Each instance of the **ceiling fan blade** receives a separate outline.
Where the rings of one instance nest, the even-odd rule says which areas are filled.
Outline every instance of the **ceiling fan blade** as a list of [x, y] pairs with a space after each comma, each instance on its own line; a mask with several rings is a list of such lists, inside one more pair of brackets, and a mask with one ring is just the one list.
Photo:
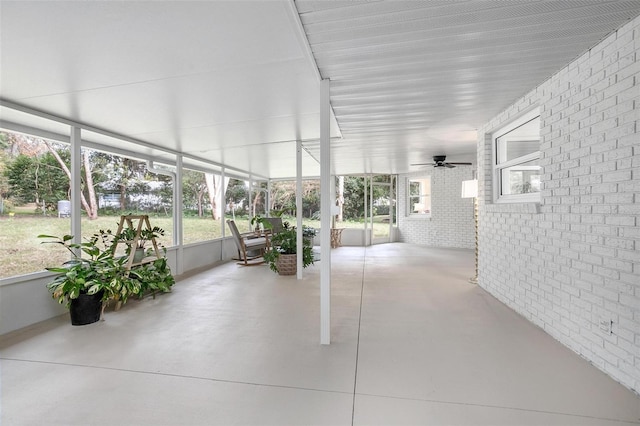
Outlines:
[[446, 164], [457, 165], [472, 165], [472, 163], [468, 163], [456, 162], [450, 162]]
[[431, 166], [436, 165], [433, 163], [414, 163], [410, 164], [410, 166]]
[[444, 166], [447, 168], [455, 168], [456, 166], [452, 164], [456, 164], [454, 163], [444, 163]]

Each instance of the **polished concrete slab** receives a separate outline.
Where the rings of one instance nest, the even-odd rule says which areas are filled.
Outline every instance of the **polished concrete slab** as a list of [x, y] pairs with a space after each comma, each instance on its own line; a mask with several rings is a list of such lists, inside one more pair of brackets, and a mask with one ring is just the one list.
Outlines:
[[332, 251], [332, 345], [319, 345], [319, 264], [307, 269], [303, 280], [275, 275], [265, 266], [241, 267], [231, 262], [181, 280], [171, 294], [131, 302], [118, 312], [107, 312], [106, 321], [83, 327], [70, 327], [68, 318], [60, 317], [2, 337], [0, 344], [0, 424], [5, 425], [122, 425], [311, 424], [344, 425], [446, 424], [609, 425], [640, 424], [640, 398], [617, 383], [490, 296], [483, 290], [466, 282], [473, 272], [473, 253], [466, 250], [430, 248], [405, 244], [387, 244], [367, 248], [341, 247]]

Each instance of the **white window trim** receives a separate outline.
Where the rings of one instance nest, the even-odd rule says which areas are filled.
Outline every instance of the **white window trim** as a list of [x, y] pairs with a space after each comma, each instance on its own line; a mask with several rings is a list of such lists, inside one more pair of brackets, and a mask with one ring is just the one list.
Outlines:
[[540, 115], [540, 108], [535, 108], [491, 133], [492, 159], [492, 169], [493, 185], [494, 203], [540, 203], [540, 192], [532, 193], [505, 195], [501, 195], [500, 174], [501, 170], [526, 162], [540, 158], [541, 151], [539, 151], [508, 161], [502, 163], [498, 165], [497, 162], [498, 155], [496, 142], [497, 138], [529, 121], [534, 119]]
[[[433, 204], [431, 201], [430, 206], [429, 213], [414, 213], [411, 209], [411, 198], [419, 196], [410, 194], [410, 184], [412, 180], [421, 180], [427, 178], [429, 179], [430, 192], [432, 189], [432, 175], [428, 174], [427, 175], [423, 175], [408, 177], [406, 179], [406, 217], [413, 219], [430, 219], [432, 214]], [[431, 199], [431, 192], [429, 196]]]

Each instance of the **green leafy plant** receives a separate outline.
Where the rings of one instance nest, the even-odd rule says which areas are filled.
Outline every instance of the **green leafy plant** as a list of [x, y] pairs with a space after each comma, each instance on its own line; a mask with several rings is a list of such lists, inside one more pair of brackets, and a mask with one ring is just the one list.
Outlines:
[[147, 263], [132, 270], [129, 276], [130, 278], [138, 283], [141, 295], [147, 292], [155, 292], [159, 291], [163, 292], [167, 292], [171, 291], [171, 287], [175, 284], [175, 280], [167, 263], [167, 259], [164, 256], [150, 263]]
[[157, 226], [152, 227], [154, 228], [148, 229], [142, 228], [140, 238], [137, 245], [138, 248], [144, 248], [147, 242], [165, 235], [165, 230]]
[[[136, 248], [143, 249], [147, 242], [157, 238], [165, 235], [165, 230], [157, 226], [150, 229], [142, 228], [140, 232], [140, 236], [136, 244]], [[124, 227], [121, 231], [116, 237], [120, 240], [126, 243], [130, 247], [135, 239], [137, 230], [132, 227]]]
[[269, 221], [263, 220], [266, 219], [259, 215], [257, 215], [252, 217], [250, 221], [251, 226], [254, 230], [265, 229], [263, 230], [271, 229], [272, 227], [271, 223]]
[[68, 307], [73, 299], [77, 299], [80, 294], [85, 293], [91, 295], [104, 291], [102, 298], [103, 303], [111, 299], [125, 302], [130, 295], [139, 293], [140, 289], [138, 283], [128, 278], [125, 266], [126, 258], [114, 257], [111, 250], [114, 239], [114, 236], [110, 230], [101, 230], [86, 241], [80, 244], [72, 243], [73, 236], [67, 235], [60, 237], [48, 235], [39, 235], [38, 238], [47, 238], [53, 240], [42, 242], [45, 243], [63, 245], [72, 255], [72, 259], [66, 262], [60, 267], [45, 268], [57, 274], [47, 287], [54, 299]]
[[[283, 254], [297, 254], [297, 231], [295, 227], [291, 227], [288, 222], [284, 222], [282, 231], [272, 236], [271, 241], [271, 249], [266, 251], [264, 255], [264, 260], [274, 272], [278, 272], [278, 258]], [[304, 268], [314, 263], [312, 244], [312, 239], [306, 237], [303, 232], [303, 254], [302, 259]], [[315, 235], [315, 229], [312, 234]]]

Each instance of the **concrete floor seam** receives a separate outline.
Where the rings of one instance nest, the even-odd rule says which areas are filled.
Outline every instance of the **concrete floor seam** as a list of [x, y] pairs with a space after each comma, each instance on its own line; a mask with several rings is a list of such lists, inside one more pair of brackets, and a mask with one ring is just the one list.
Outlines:
[[362, 261], [362, 267], [361, 290], [359, 308], [359, 313], [356, 344], [355, 364], [354, 379], [354, 385], [352, 407], [352, 418], [351, 425], [354, 426], [355, 416], [355, 408], [357, 385], [358, 363], [359, 352], [360, 338], [361, 322], [362, 318], [362, 310], [364, 287], [365, 278], [366, 262], [366, 257], [367, 249], [365, 246]]
[[554, 411], [530, 409], [524, 408], [485, 404], [481, 404], [462, 402], [439, 400], [415, 398], [409, 398], [389, 395], [362, 393], [358, 393], [355, 395], [380, 398], [401, 400], [453, 405], [473, 407], [489, 408], [527, 412], [564, 416], [597, 420], [603, 420], [624, 423], [629, 423], [640, 424], [640, 420], [628, 420], [617, 418], [584, 415]]
[[0, 360], [7, 361], [21, 362], [39, 364], [57, 365], [61, 366], [103, 370], [148, 375], [206, 381], [252, 386], [287, 389], [336, 394], [352, 395], [352, 392], [333, 390], [311, 388], [283, 385], [263, 383], [238, 381], [233, 380], [177, 374], [171, 373], [126, 369], [110, 367], [67, 363], [10, 358], [0, 357]]

